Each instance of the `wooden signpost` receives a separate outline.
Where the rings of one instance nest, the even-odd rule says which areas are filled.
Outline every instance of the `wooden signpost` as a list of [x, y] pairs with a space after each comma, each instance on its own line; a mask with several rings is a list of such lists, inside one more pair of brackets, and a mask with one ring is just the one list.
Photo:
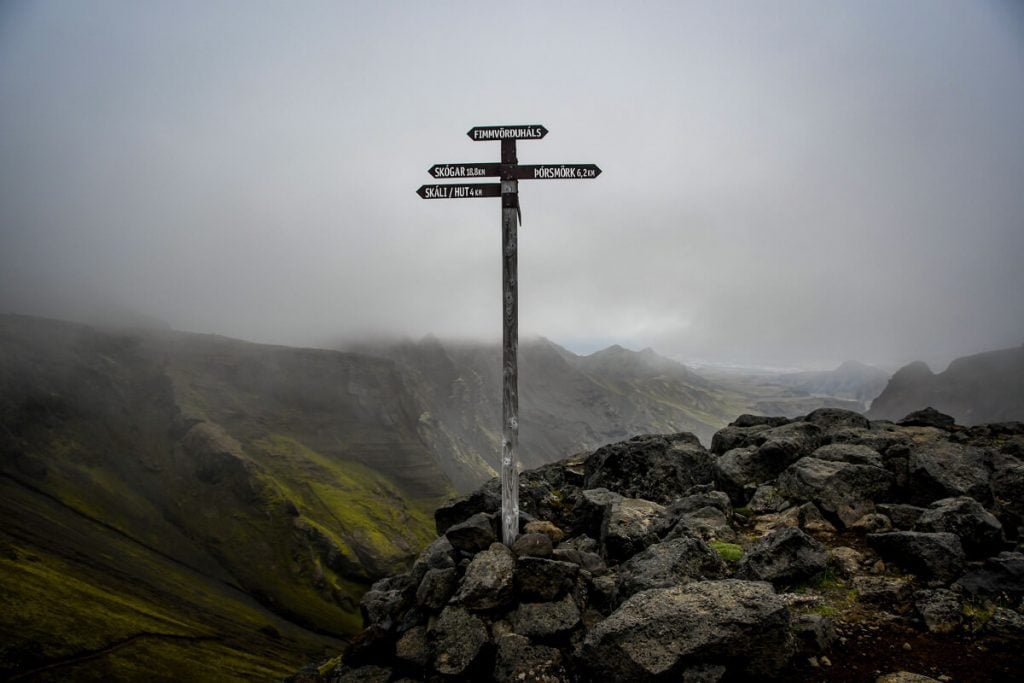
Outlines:
[[459, 183], [423, 185], [416, 191], [423, 199], [453, 199], [501, 196], [502, 200], [503, 288], [503, 429], [501, 467], [502, 509], [502, 541], [510, 547], [517, 538], [519, 522], [518, 487], [518, 377], [517, 357], [518, 337], [517, 259], [517, 225], [521, 223], [517, 181], [533, 179], [594, 179], [602, 172], [595, 164], [518, 165], [516, 140], [543, 139], [549, 131], [542, 125], [518, 126], [484, 126], [472, 128], [467, 134], [473, 141], [501, 141], [501, 162], [436, 164], [427, 171], [436, 179], [500, 178], [500, 183]]

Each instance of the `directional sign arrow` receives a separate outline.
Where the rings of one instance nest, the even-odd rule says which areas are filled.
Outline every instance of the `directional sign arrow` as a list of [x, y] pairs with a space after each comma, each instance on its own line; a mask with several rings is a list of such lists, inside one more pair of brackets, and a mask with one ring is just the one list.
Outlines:
[[463, 178], [486, 177], [496, 177], [500, 176], [501, 163], [494, 163], [486, 162], [482, 163], [438, 164], [431, 167], [428, 172], [435, 178]]
[[484, 126], [471, 128], [466, 134], [474, 141], [491, 141], [525, 139], [541, 139], [549, 132], [543, 125], [536, 124], [532, 125], [512, 126]]
[[492, 197], [501, 197], [501, 183], [478, 183], [476, 184], [441, 184], [423, 185], [416, 191], [423, 199], [446, 199]]
[[545, 165], [518, 165], [515, 172], [517, 179], [592, 179], [600, 175], [601, 169], [593, 164], [549, 164]]

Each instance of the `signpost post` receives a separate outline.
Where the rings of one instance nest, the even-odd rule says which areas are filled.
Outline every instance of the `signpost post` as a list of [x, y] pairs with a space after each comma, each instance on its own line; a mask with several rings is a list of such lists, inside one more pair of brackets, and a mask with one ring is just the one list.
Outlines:
[[463, 183], [422, 185], [417, 192], [423, 199], [451, 199], [501, 196], [502, 202], [502, 248], [503, 388], [501, 478], [502, 500], [502, 541], [510, 547], [518, 534], [519, 516], [518, 493], [518, 341], [517, 232], [521, 219], [517, 181], [533, 179], [594, 179], [602, 172], [595, 164], [518, 165], [516, 140], [542, 139], [549, 131], [540, 125], [484, 126], [472, 128], [467, 134], [473, 141], [501, 141], [500, 162], [437, 164], [428, 170], [432, 177], [439, 179], [458, 179], [492, 177], [500, 177], [500, 183]]

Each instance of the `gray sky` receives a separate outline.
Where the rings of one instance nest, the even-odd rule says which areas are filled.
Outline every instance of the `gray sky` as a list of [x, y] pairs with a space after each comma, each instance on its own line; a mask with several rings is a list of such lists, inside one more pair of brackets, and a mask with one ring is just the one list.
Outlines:
[[688, 360], [822, 367], [850, 359], [896, 364], [922, 357], [938, 366], [960, 355], [1024, 343], [1024, 9], [1016, 2], [516, 2], [93, 2], [9, 0], [0, 4], [0, 310], [80, 317], [106, 307], [155, 315], [177, 328], [286, 344], [317, 344], [362, 334], [500, 336], [500, 200], [424, 201], [414, 194], [435, 162], [498, 161], [499, 144], [471, 142], [465, 132], [474, 125], [539, 123], [551, 130], [545, 140], [519, 142], [520, 163], [594, 162], [604, 170], [594, 181], [522, 181], [520, 333], [541, 334], [581, 352], [616, 342]]

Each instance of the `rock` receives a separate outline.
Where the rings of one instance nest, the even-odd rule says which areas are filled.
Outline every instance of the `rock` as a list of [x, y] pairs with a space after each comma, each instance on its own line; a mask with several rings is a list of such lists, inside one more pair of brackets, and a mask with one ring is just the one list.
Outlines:
[[764, 514], [778, 512], [790, 506], [792, 504], [779, 492], [777, 487], [771, 484], [763, 484], [757, 488], [753, 496], [747, 505], [754, 514]]
[[661, 436], [639, 436], [624, 442], [609, 445], [596, 450], [585, 462], [584, 489], [603, 487], [629, 497], [642, 497], [656, 502], [667, 503], [679, 497], [694, 485], [712, 482], [711, 455], [691, 433]]
[[933, 427], [939, 429], [948, 430], [955, 426], [955, 421], [953, 417], [942, 413], [931, 407], [926, 407], [924, 409], [912, 412], [896, 423], [902, 426]]
[[606, 513], [612, 504], [622, 500], [623, 496], [604, 488], [595, 488], [581, 491], [573, 510], [574, 524], [573, 528], [575, 533], [595, 538], [599, 538], [602, 523]]
[[618, 581], [616, 573], [609, 573], [600, 576], [585, 574], [589, 602], [589, 606], [594, 608], [604, 615], [610, 614], [621, 602], [618, 592]]
[[1016, 640], [1024, 636], [1024, 616], [1013, 610], [998, 606], [993, 609], [992, 615], [981, 630], [984, 634], [1000, 638], [1011, 638]]
[[1007, 599], [1015, 603], [1024, 599], [1024, 554], [1017, 552], [1004, 552], [986, 559], [982, 567], [969, 571], [957, 581], [955, 587], [975, 597]]
[[440, 536], [421, 552], [414, 564], [411, 572], [414, 582], [419, 585], [427, 571], [431, 569], [438, 569], [455, 568], [453, 553], [454, 549], [445, 536]]
[[570, 680], [562, 664], [562, 655], [558, 649], [542, 645], [533, 645], [526, 636], [510, 632], [496, 640], [496, 653], [493, 680], [499, 683], [517, 683], [531, 681], [542, 681], [546, 683], [558, 683]]
[[930, 633], [947, 634], [953, 633], [960, 628], [962, 620], [962, 606], [961, 601], [953, 591], [946, 589], [939, 589], [935, 590], [921, 590], [914, 594], [915, 607]]
[[726, 675], [753, 677], [771, 675], [787, 662], [790, 651], [789, 612], [785, 603], [766, 583], [731, 580], [697, 582], [681, 586], [643, 591], [631, 597], [609, 617], [595, 625], [584, 641], [580, 664], [586, 667], [592, 680], [621, 681], [651, 681], [669, 678], [692, 662], [714, 662], [727, 668]]
[[517, 594], [524, 601], [549, 601], [554, 600], [572, 590], [581, 567], [574, 563], [527, 556], [519, 558], [516, 563], [515, 580]]
[[795, 463], [784, 471], [779, 478], [778, 487], [783, 496], [796, 500], [814, 502], [822, 511], [834, 515], [847, 527], [865, 514], [874, 511], [874, 501], [888, 495], [895, 482], [894, 476], [886, 470], [868, 465], [856, 465], [844, 462], [829, 461], [806, 457]]
[[801, 528], [808, 533], [829, 536], [836, 532], [834, 525], [829, 522], [814, 503], [809, 502], [802, 505], [798, 508], [800, 524]]
[[468, 519], [479, 512], [489, 515], [501, 510], [501, 499], [500, 480], [496, 478], [490, 480], [475, 492], [471, 494], [440, 506], [435, 512], [435, 525], [438, 536], [444, 536], [449, 528]]
[[543, 520], [539, 520], [527, 523], [523, 531], [527, 534], [539, 533], [547, 535], [553, 544], [560, 543], [565, 537], [565, 532], [551, 522]]
[[867, 465], [884, 469], [885, 465], [883, 458], [877, 451], [869, 447], [857, 444], [841, 443], [839, 444], [828, 444], [817, 449], [809, 456], [817, 459], [836, 462], [844, 462], [857, 465]]
[[734, 423], [720, 430], [713, 435], [711, 449], [712, 454], [719, 456], [733, 449], [759, 445], [766, 440], [760, 435], [769, 430], [772, 425], [762, 424], [739, 426]]
[[716, 490], [710, 484], [692, 488], [686, 495], [675, 500], [668, 507], [667, 515], [671, 517], [700, 511], [710, 507], [718, 510], [727, 515], [732, 514], [732, 506], [729, 498], [724, 492]]
[[996, 516], [1000, 519], [1009, 535], [1015, 538], [1021, 538], [1024, 525], [1024, 465], [1014, 463], [1005, 465], [996, 469], [991, 478], [990, 484], [993, 500], [993, 510]]
[[937, 680], [923, 675], [902, 671], [884, 675], [877, 678], [875, 683], [940, 683]]
[[869, 429], [871, 424], [868, 419], [859, 413], [837, 408], [819, 408], [808, 414], [803, 421], [816, 425], [827, 433], [841, 429]]
[[542, 533], [526, 533], [517, 537], [512, 546], [512, 551], [517, 557], [530, 556], [545, 558], [551, 556], [553, 550], [551, 538], [547, 535]]
[[972, 446], [966, 446], [941, 440], [931, 440], [918, 445], [910, 450], [908, 461], [908, 502], [922, 506], [926, 506], [935, 500], [967, 495], [984, 504], [990, 503], [991, 492], [989, 488], [991, 457], [986, 450]]
[[458, 606], [449, 606], [444, 609], [428, 631], [428, 635], [433, 661], [433, 668], [439, 673], [450, 676], [465, 676], [471, 672], [489, 638], [487, 627], [481, 619]]
[[603, 559], [598, 555], [594, 553], [567, 548], [560, 547], [553, 552], [552, 557], [553, 560], [573, 563], [595, 575], [601, 575], [607, 572], [607, 567]]
[[614, 503], [607, 509], [601, 529], [601, 546], [605, 557], [612, 561], [621, 561], [637, 553], [658, 540], [659, 535], [664, 529], [665, 521], [664, 516], [665, 508], [658, 504], [650, 501], [631, 498], [625, 498]]
[[469, 553], [475, 553], [488, 548], [497, 541], [493, 519], [490, 515], [483, 513], [476, 513], [466, 520], [450, 527], [445, 534], [446, 537], [454, 549]]
[[643, 590], [654, 588], [665, 588], [697, 580], [719, 578], [724, 574], [725, 566], [719, 555], [700, 539], [681, 537], [652, 545], [623, 563], [618, 570], [620, 597], [625, 598]]
[[917, 575], [927, 582], [936, 581], [945, 584], [952, 582], [964, 572], [966, 558], [958, 537], [948, 532], [931, 533], [910, 531], [898, 531], [878, 534], [867, 534], [866, 539], [869, 545], [877, 551], [883, 559]]
[[478, 553], [470, 563], [466, 570], [458, 591], [453, 599], [454, 603], [473, 610], [488, 610], [509, 604], [513, 598], [515, 557], [509, 549], [498, 543], [494, 543], [488, 550]]
[[831, 618], [816, 614], [803, 614], [794, 617], [791, 629], [802, 646], [802, 650], [805, 654], [818, 653], [829, 650], [838, 639], [834, 624]]
[[422, 609], [438, 611], [446, 605], [454, 593], [458, 583], [457, 573], [455, 567], [443, 569], [431, 569], [427, 571], [416, 593], [416, 605]]
[[893, 611], [896, 607], [910, 599], [913, 593], [913, 588], [909, 581], [902, 578], [883, 576], [854, 576], [853, 581], [853, 587], [857, 592], [858, 600], [864, 603], [879, 605], [886, 607], [888, 611]]
[[727, 671], [726, 666], [707, 663], [687, 667], [682, 673], [680, 679], [680, 683], [719, 683], [723, 678]]
[[768, 581], [776, 585], [794, 585], [807, 580], [820, 573], [826, 568], [827, 558], [824, 546], [799, 529], [791, 528], [774, 532], [760, 539], [749, 548], [739, 564], [737, 571], [738, 576], [760, 581]]
[[1003, 548], [1003, 536], [1001, 523], [977, 501], [968, 497], [957, 497], [934, 501], [918, 519], [914, 526], [914, 531], [935, 532], [949, 532], [958, 536], [968, 558], [983, 558], [997, 553]]
[[860, 571], [860, 566], [864, 559], [864, 555], [852, 548], [841, 546], [831, 548], [827, 551], [829, 564], [835, 568], [837, 574], [842, 577], [847, 579], [851, 578]]
[[889, 531], [893, 528], [892, 523], [888, 517], [879, 513], [868, 513], [849, 526], [851, 530], [863, 533], [873, 533]]
[[905, 504], [893, 503], [880, 503], [875, 506], [878, 512], [888, 517], [894, 529], [907, 531], [911, 530], [919, 517], [925, 510], [925, 508]]
[[386, 630], [393, 629], [401, 615], [411, 606], [415, 594], [411, 576], [407, 574], [402, 574], [396, 576], [385, 578], [374, 583], [361, 599], [360, 605], [364, 626], [376, 625]]
[[706, 541], [715, 540], [729, 541], [734, 540], [736, 535], [725, 514], [717, 507], [707, 506], [694, 511], [682, 514], [670, 521], [673, 527], [665, 534], [665, 538], [674, 538], [685, 536], [702, 539]]
[[754, 529], [755, 533], [760, 535], [786, 528], [797, 528], [800, 526], [801, 514], [800, 508], [796, 507], [791, 507], [779, 513], [761, 515], [755, 518]]
[[429, 664], [430, 658], [426, 627], [418, 625], [405, 632], [397, 642], [395, 646], [395, 657], [401, 661], [419, 668], [424, 668]]
[[555, 638], [566, 634], [576, 628], [580, 623], [580, 612], [571, 595], [567, 595], [556, 602], [521, 603], [515, 613], [514, 620], [515, 632], [532, 638], [543, 639]]

